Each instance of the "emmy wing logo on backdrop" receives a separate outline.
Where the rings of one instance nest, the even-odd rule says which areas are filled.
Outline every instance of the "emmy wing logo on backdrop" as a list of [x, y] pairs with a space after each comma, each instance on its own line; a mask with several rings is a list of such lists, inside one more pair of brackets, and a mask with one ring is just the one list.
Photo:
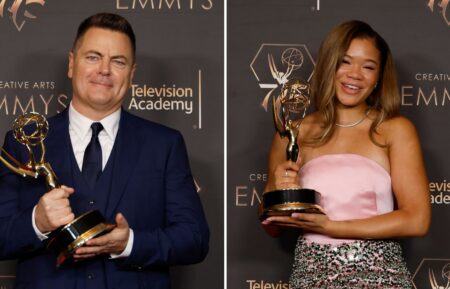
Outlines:
[[[280, 97], [282, 86], [292, 79], [300, 78], [309, 81], [313, 73], [315, 63], [306, 45], [302, 44], [271, 44], [265, 43], [260, 46], [250, 64], [250, 68], [263, 92], [261, 94], [263, 98], [261, 104], [265, 111], [268, 111], [268, 106], [271, 105], [270, 97]], [[235, 206], [239, 208], [246, 208], [258, 206], [261, 202], [261, 198], [264, 185], [267, 181], [267, 173], [254, 168], [251, 172], [246, 173], [246, 180], [244, 184], [235, 185]], [[261, 285], [257, 281], [255, 286]]]
[[[31, 4], [38, 4], [44, 7], [45, 3], [45, 0], [15, 0], [11, 6], [7, 8], [6, 5], [6, 0], [0, 0], [0, 17], [5, 17], [7, 12], [10, 12], [10, 17], [14, 24], [16, 29], [20, 32], [27, 21], [23, 18], [30, 19], [36, 19], [37, 17], [28, 10], [27, 11], [27, 6]], [[24, 12], [19, 14], [19, 11], [23, 11]], [[21, 18], [21, 20], [18, 19]]]
[[435, 6], [438, 6], [440, 9], [440, 13], [444, 19], [448, 26], [450, 26], [450, 21], [447, 16], [447, 9], [449, 2], [449, 0], [440, 0], [439, 4], [438, 2], [434, 0], [429, 0], [427, 5], [431, 11], [432, 12], [434, 12]]
[[[269, 44], [265, 43], [260, 46], [250, 64], [250, 68], [263, 92], [261, 94], [263, 98], [261, 104], [266, 112], [268, 108], [271, 104], [270, 97], [280, 97], [282, 86], [291, 79], [300, 78], [306, 80], [310, 80], [314, 69], [315, 64], [306, 45], [302, 44]], [[261, 202], [261, 198], [264, 186], [267, 181], [267, 173], [257, 168], [245, 173], [245, 180], [236, 185], [234, 194], [235, 200], [235, 207], [240, 208], [252, 208], [258, 206]], [[248, 281], [250, 288], [256, 288], [261, 285], [260, 281], [250, 280]]]
[[438, 283], [433, 270], [430, 270], [429, 273], [429, 281], [432, 288], [433, 289], [449, 289], [450, 287], [450, 263], [447, 263], [442, 270], [441, 275], [443, 279], [446, 279], [446, 283], [445, 281], [443, 282], [447, 284], [444, 286], [440, 286], [440, 283]]
[[282, 87], [289, 79], [296, 78], [300, 78], [309, 81], [313, 72], [315, 63], [306, 45], [302, 44], [262, 44], [258, 50], [250, 65], [250, 68], [259, 84], [259, 87], [267, 92], [263, 98], [261, 105], [267, 111], [270, 98], [273, 95], [280, 95], [280, 91]]
[[413, 276], [413, 281], [415, 289], [450, 289], [450, 259], [428, 259], [426, 258], [422, 260]]

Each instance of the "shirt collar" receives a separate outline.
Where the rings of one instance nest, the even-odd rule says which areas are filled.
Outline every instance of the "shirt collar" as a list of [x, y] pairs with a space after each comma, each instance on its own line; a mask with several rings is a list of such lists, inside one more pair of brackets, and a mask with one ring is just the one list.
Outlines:
[[[79, 113], [73, 106], [71, 101], [69, 108], [69, 123], [77, 137], [82, 140], [86, 138], [91, 136], [90, 129], [91, 125], [94, 121]], [[113, 141], [114, 141], [118, 131], [119, 124], [121, 112], [121, 108], [120, 108], [104, 118], [99, 121], [104, 128], [101, 133], [105, 132], [108, 137]]]

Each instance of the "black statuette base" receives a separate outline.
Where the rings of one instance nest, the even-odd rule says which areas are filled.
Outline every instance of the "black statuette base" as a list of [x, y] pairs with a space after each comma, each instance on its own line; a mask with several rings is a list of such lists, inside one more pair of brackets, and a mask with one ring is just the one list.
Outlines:
[[101, 235], [112, 229], [114, 226], [105, 224], [105, 219], [97, 209], [83, 214], [70, 223], [55, 230], [50, 233], [49, 237], [46, 241], [46, 248], [57, 254], [57, 267], [61, 266], [67, 260], [71, 258], [76, 249], [84, 245], [88, 240]]
[[310, 213], [318, 213], [323, 214], [323, 211], [319, 205], [317, 205], [317, 199], [320, 194], [314, 190], [310, 189], [286, 189], [282, 190], [277, 190], [265, 193], [262, 200], [263, 209], [259, 217], [263, 220], [271, 216], [288, 216], [295, 212]]

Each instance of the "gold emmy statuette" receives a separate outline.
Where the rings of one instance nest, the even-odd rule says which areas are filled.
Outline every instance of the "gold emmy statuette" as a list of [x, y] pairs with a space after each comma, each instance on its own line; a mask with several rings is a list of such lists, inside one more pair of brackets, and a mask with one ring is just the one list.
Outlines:
[[[300, 124], [304, 117], [307, 109], [310, 103], [310, 87], [308, 83], [300, 79], [294, 78], [287, 81], [283, 86], [281, 90], [281, 94], [277, 99], [273, 98], [272, 106], [273, 112], [273, 117], [276, 130], [282, 138], [287, 137], [289, 141], [286, 151], [286, 158], [296, 163], [299, 152], [299, 148], [297, 142], [297, 138]], [[295, 188], [293, 189], [282, 189], [273, 191], [265, 192], [262, 197], [262, 209], [259, 216], [262, 221], [271, 216], [286, 216], [290, 215], [294, 212], [315, 213], [323, 213], [321, 207], [315, 203], [320, 194], [314, 190], [305, 188]]]
[[[45, 117], [37, 113], [29, 113], [20, 116], [14, 121], [13, 132], [15, 139], [20, 143], [25, 146], [28, 152], [28, 162], [23, 164], [18, 161], [2, 148], [3, 156], [0, 155], [1, 162], [14, 172], [25, 177], [30, 177], [35, 178], [44, 177], [48, 188], [51, 189], [62, 187], [49, 163], [45, 162], [45, 147], [43, 142], [48, 132], [49, 126]], [[60, 227], [49, 234], [48, 239], [44, 241], [47, 248], [57, 254], [57, 267], [61, 266], [66, 260], [71, 259], [76, 249], [82, 246], [89, 240], [107, 232], [114, 228], [114, 225], [104, 223], [105, 219], [98, 210], [92, 210], [81, 215], [76, 218], [70, 223]], [[40, 160], [36, 160], [33, 150], [35, 146], [40, 146], [41, 150]]]

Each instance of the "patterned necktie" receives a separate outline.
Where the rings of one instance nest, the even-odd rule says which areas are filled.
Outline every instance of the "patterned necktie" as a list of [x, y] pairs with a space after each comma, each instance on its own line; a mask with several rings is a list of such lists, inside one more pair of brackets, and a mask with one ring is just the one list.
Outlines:
[[82, 169], [82, 174], [90, 187], [93, 188], [98, 178], [102, 172], [102, 152], [100, 143], [98, 137], [98, 135], [103, 128], [102, 124], [100, 122], [96, 122], [91, 124], [92, 134], [91, 140], [86, 149], [84, 155]]

